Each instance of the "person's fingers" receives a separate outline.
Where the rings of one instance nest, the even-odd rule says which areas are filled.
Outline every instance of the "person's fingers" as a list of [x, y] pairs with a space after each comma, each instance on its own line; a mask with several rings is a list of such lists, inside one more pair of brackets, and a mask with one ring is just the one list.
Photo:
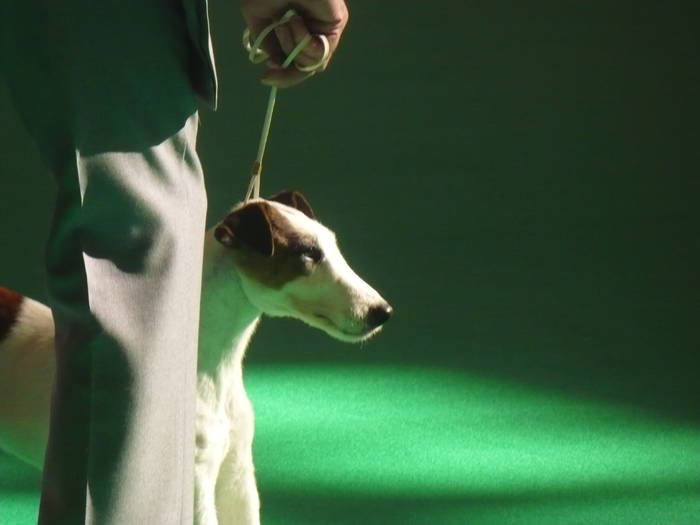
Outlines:
[[274, 33], [279, 45], [283, 52], [286, 58], [292, 51], [296, 45], [293, 34], [290, 28], [288, 23], [278, 26], [274, 29]]
[[[312, 66], [318, 64], [323, 57], [324, 47], [319, 37], [312, 37], [294, 60], [295, 64], [302, 66]], [[301, 17], [293, 17], [288, 24], [295, 45], [297, 45], [310, 36], [309, 32]]]
[[[269, 55], [268, 68], [260, 78], [264, 84], [285, 88], [295, 85], [312, 76], [317, 72], [325, 70], [337, 46], [348, 19], [347, 9], [342, 1], [319, 2], [307, 5], [302, 1], [298, 7], [299, 15], [293, 16], [285, 23], [275, 28], [273, 32], [260, 43], [260, 47]], [[251, 16], [258, 4], [251, 3], [248, 9], [243, 11], [251, 34], [251, 42], [270, 24], [280, 18], [271, 19], [258, 16]], [[294, 65], [284, 69], [280, 67], [291, 53], [305, 40], [309, 41], [294, 58]], [[324, 35], [326, 42], [324, 42], [319, 35]]]
[[[273, 65], [281, 65], [286, 57], [286, 54], [281, 47], [279, 41], [273, 32], [261, 41], [260, 47], [269, 57], [268, 61]], [[249, 29], [251, 46], [255, 42], [257, 38], [268, 25], [274, 21], [265, 18], [249, 17], [245, 17], [247, 25]]]
[[[295, 16], [286, 23], [275, 28], [275, 34], [280, 48], [286, 57], [293, 53], [297, 46], [307, 40], [309, 41], [293, 60], [295, 65], [303, 68], [318, 65], [323, 58], [324, 52], [324, 45], [318, 36], [309, 39], [310, 34], [301, 17]], [[317, 71], [325, 69], [325, 63], [313, 71], [300, 71], [295, 67], [288, 67], [287, 69], [271, 68], [262, 75], [261, 80], [264, 84], [276, 86], [282, 88], [290, 87], [299, 83], [313, 75]]]
[[[268, 65], [270, 69], [263, 74], [263, 82], [285, 87], [291, 86], [312, 75], [309, 71], [298, 71], [297, 68], [310, 68], [315, 72], [325, 70], [337, 47], [349, 18], [348, 10], [344, 0], [294, 0], [294, 8], [300, 16], [294, 17], [288, 22], [285, 29], [281, 29], [263, 40], [260, 46], [269, 56]], [[252, 42], [268, 26], [281, 18], [289, 7], [287, 0], [240, 0], [242, 13], [249, 29]], [[296, 68], [291, 67], [283, 71], [279, 68], [284, 62], [286, 57], [308, 34], [315, 35], [295, 59]], [[319, 35], [325, 36], [326, 43], [320, 39]]]
[[[287, 58], [309, 33], [301, 17], [295, 16], [290, 21], [275, 28], [273, 33], [268, 35], [259, 45], [268, 55], [272, 66], [278, 66]], [[323, 55], [323, 45], [317, 37], [311, 40], [296, 56], [294, 62], [302, 67], [317, 64]], [[257, 37], [265, 26], [258, 31], [257, 28], [249, 29], [251, 46], [255, 41]]]
[[303, 16], [304, 22], [308, 30], [313, 34], [317, 35], [322, 34], [326, 36], [328, 40], [330, 51], [329, 56], [332, 56], [337, 48], [342, 34], [349, 20], [349, 13], [344, 2], [314, 2], [314, 11], [308, 16]]

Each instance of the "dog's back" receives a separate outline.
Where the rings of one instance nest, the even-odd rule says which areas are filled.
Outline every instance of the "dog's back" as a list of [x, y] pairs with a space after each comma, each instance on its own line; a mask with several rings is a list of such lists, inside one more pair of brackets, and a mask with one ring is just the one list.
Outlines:
[[0, 286], [0, 447], [38, 467], [43, 464], [44, 449], [47, 439], [51, 390], [54, 372], [54, 326], [50, 309], [40, 303]]

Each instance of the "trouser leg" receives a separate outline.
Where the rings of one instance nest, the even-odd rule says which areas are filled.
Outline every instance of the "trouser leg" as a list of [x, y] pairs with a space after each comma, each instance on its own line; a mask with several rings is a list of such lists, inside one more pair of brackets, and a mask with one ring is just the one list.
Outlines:
[[18, 108], [52, 172], [57, 186], [57, 204], [47, 251], [47, 267], [57, 334], [57, 371], [43, 484], [40, 523], [158, 524], [192, 523], [192, 500], [196, 355], [202, 252], [206, 202], [201, 168], [195, 150], [197, 125], [196, 102], [189, 78], [191, 54], [179, 4], [164, 0], [49, 1], [37, 0], [1, 8], [3, 68]]
[[[114, 506], [112, 523], [134, 523], [147, 518], [156, 523], [191, 523], [196, 356], [205, 212], [201, 174], [192, 149], [198, 120], [193, 115], [182, 130], [170, 140], [151, 149], [148, 155], [117, 153], [102, 154], [78, 160], [79, 170], [88, 173], [82, 208], [87, 227], [83, 232], [83, 247], [91, 313], [102, 330], [93, 341], [90, 446], [88, 470], [89, 514], [97, 518]], [[153, 171], [153, 162], [159, 166], [148, 180], [133, 174]], [[130, 203], [132, 207], [128, 216], [119, 211]], [[100, 183], [91, 184], [90, 177], [99, 177]]]

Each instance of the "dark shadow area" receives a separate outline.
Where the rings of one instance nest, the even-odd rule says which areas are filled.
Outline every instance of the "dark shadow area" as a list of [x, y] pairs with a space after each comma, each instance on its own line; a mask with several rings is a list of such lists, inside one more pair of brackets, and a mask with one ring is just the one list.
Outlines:
[[[455, 525], [494, 523], [493, 510], [497, 509], [496, 516], [503, 516], [507, 523], [536, 523], [538, 514], [546, 515], [548, 508], [557, 508], [563, 523], [581, 523], [581, 508], [615, 502], [632, 504], [657, 501], [663, 502], [666, 497], [677, 498], [686, 503], [678, 503], [675, 511], [670, 511], [661, 518], [666, 523], [677, 525], [691, 525], [700, 506], [697, 497], [700, 485], [680, 482], [644, 483], [646, 484], [624, 483], [583, 487], [456, 495], [429, 495], [383, 496], [374, 492], [363, 494], [340, 494], [336, 491], [325, 492], [321, 489], [309, 491], [281, 490], [263, 491], [263, 520], [268, 519], [270, 523], [310, 523], [367, 524], [388, 525], [392, 524]], [[605, 516], [604, 523], [633, 524], [657, 524], [658, 515], [646, 517], [631, 508], [628, 512]], [[553, 518], [541, 516], [548, 524]]]
[[107, 520], [114, 501], [114, 495], [119, 493], [120, 485], [123, 481], [119, 478], [120, 466], [124, 461], [128, 438], [133, 431], [131, 427], [133, 423], [134, 373], [122, 347], [115, 340], [102, 333], [92, 346], [93, 363], [91, 400], [90, 443], [89, 465], [87, 471], [87, 479], [95, 518]]
[[161, 0], [147, 3], [111, 1], [96, 4], [83, 0], [71, 0], [58, 6], [42, 0], [4, 6], [0, 10], [0, 72], [6, 81], [16, 109], [52, 170], [59, 170], [72, 161], [77, 149], [83, 157], [105, 152], [143, 151], [176, 134], [196, 108], [196, 100], [188, 79], [194, 52], [190, 47], [184, 14]]
[[[545, 2], [535, 4], [454, 2], [435, 6], [382, 4], [354, 5], [353, 20], [336, 63], [313, 85], [282, 93], [271, 140], [264, 183], [271, 190], [289, 185], [305, 191], [321, 220], [336, 231], [343, 251], [356, 271], [385, 295], [397, 311], [381, 335], [361, 348], [341, 345], [290, 321], [266, 320], [253, 341], [248, 365], [258, 362], [394, 362], [438, 365], [516, 380], [556, 391], [640, 407], [662, 416], [698, 424], [700, 345], [697, 325], [700, 255], [700, 211], [691, 196], [700, 194], [699, 130], [691, 116], [698, 113], [699, 14], [684, 4]], [[264, 100], [256, 87], [223, 67], [222, 115], [232, 114], [228, 123], [209, 121], [202, 152], [210, 155], [210, 173], [224, 188], [244, 179], [245, 153], [237, 171], [216, 161], [214, 134], [223, 129], [244, 151], [253, 151], [254, 131], [237, 121], [258, 123]], [[237, 45], [219, 30], [222, 63], [233, 63], [247, 74], [253, 71], [238, 55]], [[439, 53], [421, 42], [440, 42]], [[260, 98], [260, 109], [241, 102]]]

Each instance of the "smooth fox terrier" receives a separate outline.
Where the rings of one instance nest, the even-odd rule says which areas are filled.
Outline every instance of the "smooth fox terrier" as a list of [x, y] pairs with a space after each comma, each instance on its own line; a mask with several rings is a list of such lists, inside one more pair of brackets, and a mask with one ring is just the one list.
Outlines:
[[[198, 525], [259, 524], [259, 499], [255, 481], [252, 451], [254, 428], [253, 409], [245, 391], [242, 376], [242, 363], [246, 348], [262, 314], [297, 318], [337, 339], [348, 342], [363, 341], [376, 334], [392, 314], [392, 308], [378, 293], [352, 271], [338, 249], [334, 233], [319, 223], [306, 199], [297, 191], [285, 191], [266, 199], [254, 199], [238, 206], [205, 235], [198, 361], [195, 478], [195, 521]], [[54, 327], [50, 308], [0, 286], [0, 447], [41, 469], [48, 432], [50, 397], [54, 373], [53, 350]]]

